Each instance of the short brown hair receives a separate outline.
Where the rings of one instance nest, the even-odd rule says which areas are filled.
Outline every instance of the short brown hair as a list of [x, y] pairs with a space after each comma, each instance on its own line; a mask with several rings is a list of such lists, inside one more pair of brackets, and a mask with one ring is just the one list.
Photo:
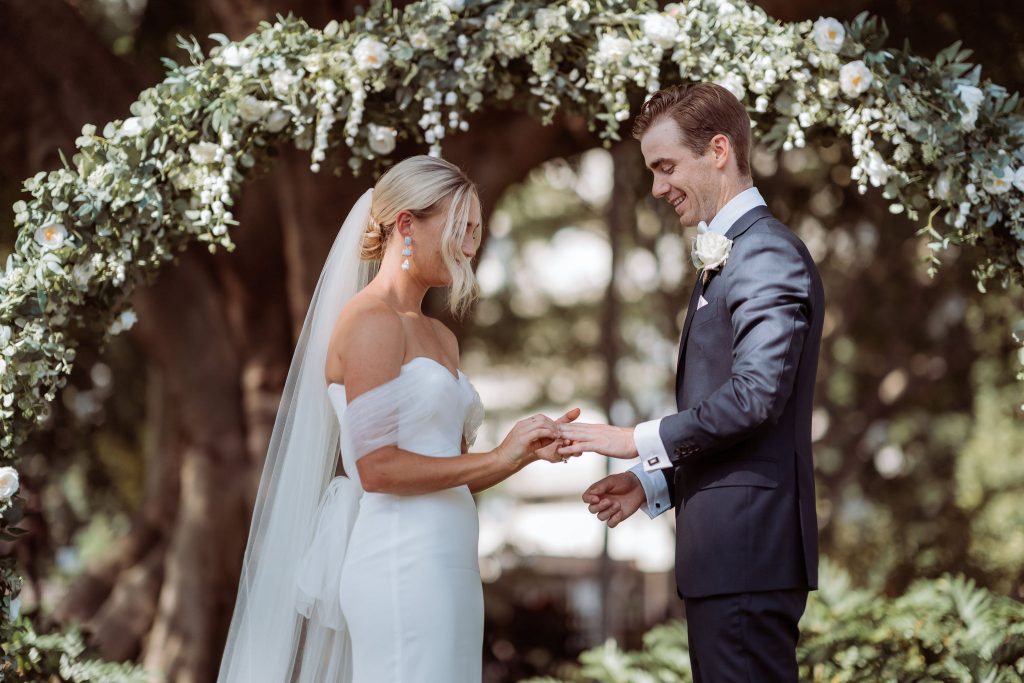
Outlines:
[[734, 95], [724, 87], [711, 83], [696, 83], [669, 87], [656, 92], [642, 107], [634, 122], [632, 133], [637, 140], [655, 123], [664, 117], [669, 117], [675, 121], [682, 135], [681, 143], [697, 155], [704, 154], [714, 135], [723, 134], [729, 138], [739, 172], [750, 177], [749, 159], [751, 142], [751, 121], [744, 107]]

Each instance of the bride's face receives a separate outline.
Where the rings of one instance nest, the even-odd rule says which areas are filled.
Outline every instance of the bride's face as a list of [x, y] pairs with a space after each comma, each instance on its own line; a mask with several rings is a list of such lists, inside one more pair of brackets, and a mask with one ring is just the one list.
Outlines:
[[[445, 244], [444, 233], [449, 214], [450, 203], [446, 200], [430, 215], [419, 218], [408, 212], [400, 212], [397, 222], [399, 229], [396, 236], [399, 242], [395, 248], [400, 254], [405, 247], [404, 238], [408, 234], [412, 239], [409, 274], [419, 280], [427, 287], [450, 286], [454, 280], [444, 257]], [[482, 228], [480, 203], [474, 193], [470, 198], [468, 216], [464, 225], [456, 226], [454, 239], [449, 243], [450, 255], [456, 267], [473, 276], [470, 263], [475, 256], [480, 244]]]

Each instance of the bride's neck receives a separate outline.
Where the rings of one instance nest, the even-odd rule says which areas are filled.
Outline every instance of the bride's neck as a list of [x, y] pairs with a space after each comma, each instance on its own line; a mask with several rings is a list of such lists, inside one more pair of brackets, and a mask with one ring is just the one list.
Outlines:
[[385, 261], [377, 275], [368, 286], [373, 288], [378, 296], [386, 300], [388, 304], [401, 313], [422, 313], [422, 306], [426, 293], [429, 288], [418, 281], [409, 273], [401, 269], [400, 265], [393, 261]]

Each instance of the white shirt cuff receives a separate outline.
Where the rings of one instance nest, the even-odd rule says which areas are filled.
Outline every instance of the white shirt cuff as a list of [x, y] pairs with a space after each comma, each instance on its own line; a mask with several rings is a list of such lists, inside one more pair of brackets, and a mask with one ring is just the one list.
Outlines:
[[634, 440], [644, 471], [649, 472], [660, 469], [671, 467], [672, 463], [661, 439], [659, 431], [661, 419], [641, 423], [634, 428]]
[[662, 472], [645, 472], [640, 464], [633, 466], [629, 471], [638, 478], [644, 490], [646, 499], [645, 513], [652, 519], [656, 517], [672, 507], [666, 479]]

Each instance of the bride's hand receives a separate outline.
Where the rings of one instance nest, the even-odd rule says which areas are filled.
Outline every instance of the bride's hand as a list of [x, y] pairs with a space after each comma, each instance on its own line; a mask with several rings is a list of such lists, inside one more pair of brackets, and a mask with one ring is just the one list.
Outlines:
[[559, 434], [558, 427], [555, 422], [543, 415], [538, 414], [518, 421], [495, 451], [500, 458], [511, 467], [516, 468], [535, 459], [537, 450], [550, 442], [559, 440]]
[[[577, 454], [570, 456], [561, 455], [557, 452], [560, 447], [569, 445], [571, 443], [560, 438], [555, 439], [548, 440], [539, 448], [535, 452], [537, 459], [544, 460], [548, 462], [567, 462], [568, 457], [576, 457]], [[567, 424], [573, 422], [579, 417], [581, 412], [579, 408], [573, 408], [555, 421], [556, 424]]]

